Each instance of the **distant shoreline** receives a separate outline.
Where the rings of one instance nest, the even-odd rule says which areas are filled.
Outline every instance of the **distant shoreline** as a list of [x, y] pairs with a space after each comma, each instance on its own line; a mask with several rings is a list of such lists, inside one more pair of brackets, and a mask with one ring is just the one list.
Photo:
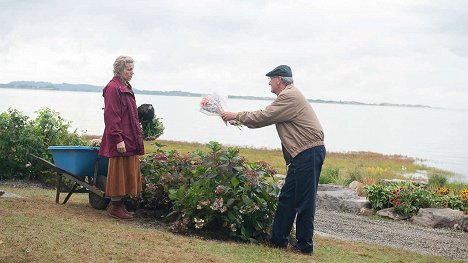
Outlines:
[[[5, 84], [0, 84], [0, 88], [17, 89], [43, 90], [60, 91], [87, 92], [102, 92], [102, 87], [86, 84], [71, 84], [65, 83], [59, 84], [55, 84], [48, 82], [22, 81], [15, 81]], [[433, 107], [426, 105], [401, 104], [385, 103], [366, 103], [354, 101], [340, 101], [316, 99], [306, 99], [312, 103], [337, 104], [367, 106], [383, 106], [400, 107], [423, 108], [433, 108]], [[168, 96], [191, 97], [199, 97], [206, 96], [207, 94], [178, 91], [154, 91], [134, 89], [135, 94], [152, 95]], [[228, 99], [258, 100], [265, 100], [272, 101], [276, 98], [270, 97], [242, 96], [235, 95], [228, 95]]]

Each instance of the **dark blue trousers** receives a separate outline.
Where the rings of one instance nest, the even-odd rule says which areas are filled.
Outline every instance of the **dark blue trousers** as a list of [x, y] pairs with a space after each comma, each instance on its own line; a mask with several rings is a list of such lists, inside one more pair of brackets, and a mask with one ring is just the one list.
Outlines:
[[287, 247], [289, 235], [295, 218], [296, 218], [296, 230], [297, 248], [304, 252], [309, 252], [313, 251], [313, 242], [312, 240], [314, 228], [314, 220], [316, 204], [316, 196], [319, 179], [322, 167], [326, 154], [326, 150], [324, 146], [318, 146], [305, 150], [292, 159], [288, 169], [287, 175], [279, 196], [278, 205], [272, 229], [272, 234], [271, 243], [276, 246], [281, 247]]

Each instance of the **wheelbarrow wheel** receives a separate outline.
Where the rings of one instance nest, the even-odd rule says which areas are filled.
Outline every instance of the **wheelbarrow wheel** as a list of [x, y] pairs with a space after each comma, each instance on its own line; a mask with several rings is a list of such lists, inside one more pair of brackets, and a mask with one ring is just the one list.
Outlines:
[[[92, 207], [99, 210], [106, 209], [110, 201], [110, 198], [104, 198], [90, 191], [89, 194], [89, 202]], [[106, 186], [107, 177], [103, 176], [97, 176], [96, 182], [95, 186], [101, 190], [105, 192]]]

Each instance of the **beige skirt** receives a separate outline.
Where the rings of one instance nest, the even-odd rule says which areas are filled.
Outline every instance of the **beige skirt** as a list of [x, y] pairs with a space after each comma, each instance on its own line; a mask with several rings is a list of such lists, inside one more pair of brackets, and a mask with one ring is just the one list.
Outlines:
[[108, 163], [108, 171], [106, 189], [106, 196], [110, 197], [117, 196], [127, 196], [138, 197], [142, 190], [139, 155], [134, 156], [110, 157]]

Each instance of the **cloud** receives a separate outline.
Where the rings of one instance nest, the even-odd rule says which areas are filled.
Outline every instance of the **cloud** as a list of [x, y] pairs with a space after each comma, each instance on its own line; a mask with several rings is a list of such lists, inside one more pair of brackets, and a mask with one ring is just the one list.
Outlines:
[[468, 79], [466, 75], [468, 50], [467, 31], [468, 3], [461, 1], [440, 2], [436, 1], [326, 1], [295, 1], [288, 3], [281, 1], [141, 1], [125, 4], [108, 1], [2, 1], [0, 12], [0, 56], [4, 69], [0, 77], [1, 83], [17, 80], [28, 80], [105, 85], [112, 75], [112, 61], [120, 54], [132, 55], [136, 60], [135, 75], [132, 81], [134, 86], [141, 89], [176, 90], [199, 92], [217, 91], [226, 94], [261, 96], [271, 96], [264, 74], [279, 64], [289, 64], [293, 69], [296, 84], [308, 98], [336, 100], [351, 100], [378, 103], [382, 102], [420, 104], [447, 107], [466, 107]]

